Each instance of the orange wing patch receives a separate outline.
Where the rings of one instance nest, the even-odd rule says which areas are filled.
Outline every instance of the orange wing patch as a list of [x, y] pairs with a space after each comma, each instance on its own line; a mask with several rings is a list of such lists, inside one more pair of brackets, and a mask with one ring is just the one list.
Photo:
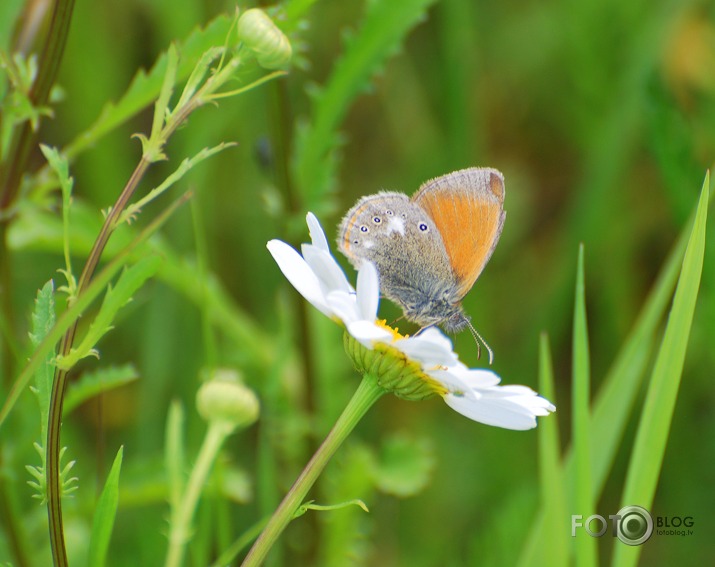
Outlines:
[[471, 288], [491, 256], [500, 236], [505, 216], [503, 209], [504, 187], [502, 174], [492, 169], [472, 168], [455, 172], [428, 182], [415, 194], [414, 199], [430, 216], [439, 230], [449, 257], [451, 266], [459, 285], [458, 289], [460, 296], [464, 296]]

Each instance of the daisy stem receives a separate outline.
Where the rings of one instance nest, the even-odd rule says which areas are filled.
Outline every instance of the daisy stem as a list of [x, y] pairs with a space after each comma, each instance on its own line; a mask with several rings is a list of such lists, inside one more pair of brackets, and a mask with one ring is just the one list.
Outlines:
[[377, 378], [369, 374], [365, 374], [358, 388], [331, 430], [282, 501], [244, 560], [241, 567], [257, 567], [263, 562], [272, 546], [288, 524], [295, 516], [306, 495], [336, 451], [369, 409], [385, 392], [377, 383]]

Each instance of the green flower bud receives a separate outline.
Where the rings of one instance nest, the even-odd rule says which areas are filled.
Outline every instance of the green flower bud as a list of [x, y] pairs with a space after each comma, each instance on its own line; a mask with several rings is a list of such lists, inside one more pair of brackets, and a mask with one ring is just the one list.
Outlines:
[[197, 393], [196, 401], [198, 413], [208, 422], [225, 422], [235, 428], [248, 426], [258, 419], [260, 408], [258, 398], [252, 390], [243, 384], [237, 372], [229, 369], [218, 369], [212, 373], [212, 378], [201, 385]]
[[266, 69], [283, 69], [287, 67], [292, 57], [292, 48], [287, 37], [262, 10], [255, 8], [246, 11], [240, 16], [237, 27], [237, 32], [239, 40], [254, 53], [259, 64]]
[[344, 346], [347, 354], [353, 361], [357, 370], [362, 373], [368, 373], [376, 377], [378, 385], [399, 397], [411, 401], [420, 401], [438, 395], [445, 395], [446, 389], [424, 372], [418, 362], [409, 359], [407, 355], [385, 343], [376, 343], [373, 350], [368, 349], [349, 334], [344, 333]]

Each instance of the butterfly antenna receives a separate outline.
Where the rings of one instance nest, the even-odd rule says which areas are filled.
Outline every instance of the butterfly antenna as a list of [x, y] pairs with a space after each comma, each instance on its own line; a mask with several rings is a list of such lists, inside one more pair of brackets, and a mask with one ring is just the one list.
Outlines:
[[477, 347], [477, 354], [478, 358], [481, 358], [481, 347], [480, 343], [483, 344], [489, 355], [489, 365], [492, 365], [494, 356], [492, 350], [487, 343], [483, 338], [476, 330], [469, 320], [465, 318], [468, 327], [475, 340]]

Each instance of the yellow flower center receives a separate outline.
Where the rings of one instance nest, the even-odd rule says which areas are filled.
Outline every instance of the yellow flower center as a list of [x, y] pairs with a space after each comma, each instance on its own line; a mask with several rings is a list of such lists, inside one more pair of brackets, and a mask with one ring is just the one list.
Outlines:
[[399, 339], [406, 338], [410, 337], [407, 334], [403, 335], [399, 333], [399, 329], [397, 327], [393, 328], [387, 324], [385, 319], [380, 319], [375, 322], [377, 326], [391, 333], [393, 338], [392, 339], [393, 342]]

